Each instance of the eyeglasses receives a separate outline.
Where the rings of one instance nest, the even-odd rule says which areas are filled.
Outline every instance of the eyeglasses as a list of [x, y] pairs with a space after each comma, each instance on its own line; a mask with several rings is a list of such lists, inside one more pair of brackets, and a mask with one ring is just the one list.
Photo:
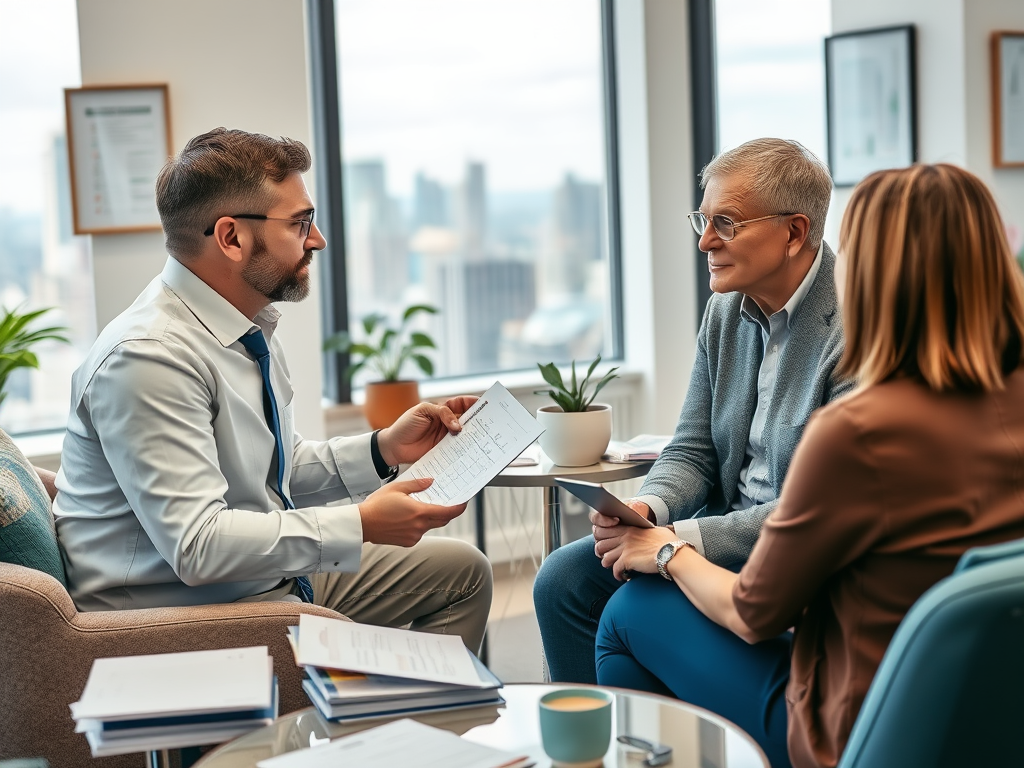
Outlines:
[[[307, 218], [286, 218], [272, 217], [261, 214], [233, 214], [226, 217], [231, 218], [257, 220], [272, 220], [289, 222], [300, 225], [299, 230], [300, 239], [304, 241], [308, 238], [313, 222], [315, 211], [310, 210]], [[215, 231], [216, 221], [203, 233], [206, 236], [211, 236]]]
[[[717, 214], [710, 217], [710, 222], [716, 232], [723, 241], [731, 241], [735, 236], [735, 229], [748, 224], [779, 217], [793, 215], [793, 211], [768, 215], [739, 222], [735, 222], [727, 216], [721, 214]], [[695, 211], [686, 215], [697, 235], [702, 236], [707, 228], [709, 219], [702, 211]]]

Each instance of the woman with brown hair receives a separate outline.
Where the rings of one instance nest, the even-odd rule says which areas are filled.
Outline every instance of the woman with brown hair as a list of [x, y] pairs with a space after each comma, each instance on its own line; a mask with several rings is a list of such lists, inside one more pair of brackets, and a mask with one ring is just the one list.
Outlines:
[[[900, 621], [922, 593], [951, 572], [966, 549], [1024, 537], [1024, 280], [1012, 258], [992, 195], [977, 177], [952, 165], [924, 165], [872, 174], [854, 190], [839, 235], [846, 345], [842, 368], [859, 379], [858, 390], [814, 414], [796, 452], [777, 510], [769, 517], [748, 562], [738, 575], [709, 563], [666, 529], [607, 529], [618, 535], [599, 540], [598, 553], [619, 579], [629, 571], [663, 575], [634, 578], [614, 595], [601, 618], [596, 657], [599, 683], [669, 694], [729, 717], [759, 741], [774, 766], [836, 766], [871, 681]], [[675, 652], [677, 637], [700, 652]]]

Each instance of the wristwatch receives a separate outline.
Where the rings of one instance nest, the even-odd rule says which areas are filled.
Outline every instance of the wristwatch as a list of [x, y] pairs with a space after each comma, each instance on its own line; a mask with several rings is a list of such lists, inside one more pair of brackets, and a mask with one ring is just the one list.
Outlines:
[[696, 548], [692, 543], [678, 538], [677, 540], [667, 543], [658, 551], [656, 558], [656, 563], [659, 574], [664, 578], [671, 581], [673, 577], [667, 572], [667, 567], [669, 563], [679, 550], [684, 547]]

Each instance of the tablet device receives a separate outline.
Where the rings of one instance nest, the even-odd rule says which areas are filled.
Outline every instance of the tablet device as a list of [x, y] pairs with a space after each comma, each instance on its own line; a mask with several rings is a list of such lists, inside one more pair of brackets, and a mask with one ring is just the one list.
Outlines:
[[556, 477], [555, 481], [560, 487], [565, 489], [603, 515], [618, 518], [621, 524], [637, 527], [651, 528], [655, 526], [651, 521], [625, 504], [600, 485], [595, 483]]

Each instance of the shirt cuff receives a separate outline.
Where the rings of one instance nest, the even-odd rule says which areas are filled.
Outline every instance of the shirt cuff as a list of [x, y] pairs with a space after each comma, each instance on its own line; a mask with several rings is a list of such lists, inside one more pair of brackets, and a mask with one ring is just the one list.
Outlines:
[[368, 495], [382, 486], [382, 480], [378, 475], [373, 460], [371, 450], [371, 432], [366, 434], [352, 437], [334, 438], [330, 440], [331, 449], [337, 466], [338, 472], [347, 491], [349, 498], [356, 502], [363, 500]]
[[655, 514], [656, 522], [658, 526], [668, 525], [669, 513], [666, 503], [659, 497], [653, 495], [635, 496], [633, 500], [640, 501], [646, 503]]
[[676, 521], [672, 524], [675, 532], [679, 538], [692, 544], [702, 557], [706, 556], [698, 523], [698, 519], [693, 518]]
[[311, 508], [315, 513], [321, 537], [321, 548], [319, 572], [357, 572], [360, 566], [363, 538], [360, 513], [356, 504], [344, 505], [345, 506]]

